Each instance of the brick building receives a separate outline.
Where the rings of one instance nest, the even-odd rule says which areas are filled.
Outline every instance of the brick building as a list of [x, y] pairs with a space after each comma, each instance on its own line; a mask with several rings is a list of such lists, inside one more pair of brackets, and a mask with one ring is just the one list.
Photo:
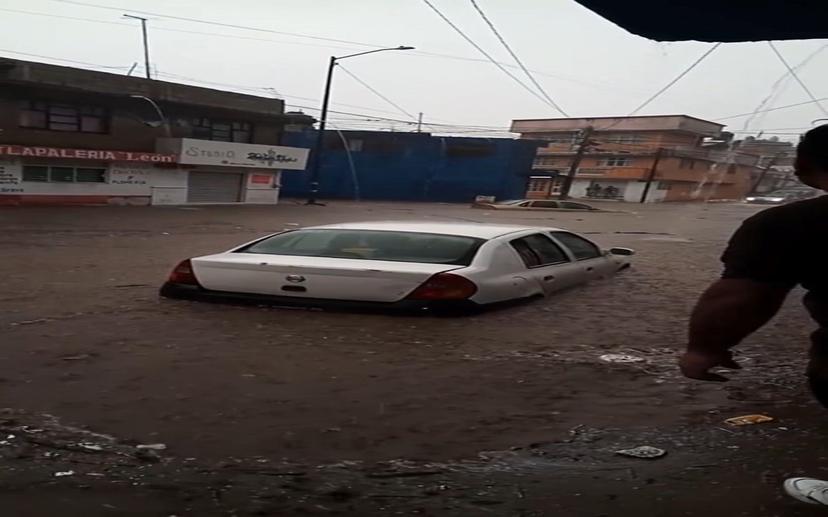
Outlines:
[[309, 149], [280, 145], [286, 126], [308, 126], [314, 119], [301, 114], [285, 114], [284, 101], [173, 83], [25, 61], [2, 59], [0, 63], [0, 204], [106, 204], [275, 203], [279, 200], [280, 172], [304, 169]]
[[568, 172], [584, 130], [592, 126], [593, 132], [573, 182], [570, 194], [574, 198], [609, 197], [634, 202], [641, 201], [648, 179], [652, 179], [646, 198], [647, 202], [716, 199], [742, 199], [750, 187], [750, 176], [756, 165], [757, 157], [737, 152], [732, 149], [722, 150], [704, 147], [705, 140], [721, 138], [723, 125], [684, 115], [514, 120], [511, 131], [520, 133], [522, 138], [548, 141], [547, 145], [538, 149], [533, 172], [526, 194], [531, 198], [553, 197], [559, 193], [563, 178]]

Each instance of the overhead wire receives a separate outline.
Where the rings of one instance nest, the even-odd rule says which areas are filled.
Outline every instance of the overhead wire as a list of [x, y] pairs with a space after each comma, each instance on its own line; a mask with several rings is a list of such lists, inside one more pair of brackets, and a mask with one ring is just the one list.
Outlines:
[[416, 117], [373, 87], [361, 79], [342, 65], [341, 63], [337, 63], [338, 67], [349, 76], [361, 85], [393, 107], [403, 114], [413, 119], [416, 119]]
[[725, 120], [753, 115], [757, 113], [764, 113], [774, 111], [787, 109], [806, 105], [828, 100], [828, 97], [821, 98], [777, 107], [759, 110], [752, 112], [745, 113], [712, 119], [712, 120], [717, 121]]
[[126, 11], [155, 17], [208, 25], [270, 33], [302, 38], [348, 44], [357, 46], [383, 48], [384, 45], [311, 35], [307, 34], [275, 30], [214, 21], [181, 16], [169, 15], [153, 12], [120, 7], [107, 6], [74, 0], [50, 0], [52, 1], [66, 4], [82, 6], [121, 12]]
[[[341, 46], [261, 38], [231, 34], [214, 33], [172, 28], [153, 26], [151, 30], [176, 33], [190, 34], [209, 37], [253, 41], [277, 44], [297, 45], [321, 48], [344, 49], [350, 50], [350, 48]], [[119, 26], [133, 26], [128, 23], [45, 13], [16, 9], [0, 8], [0, 11], [37, 16]], [[632, 90], [618, 87], [609, 83], [589, 81], [532, 69], [528, 69], [531, 73], [562, 81], [566, 81], [600, 89], [625, 90]], [[404, 53], [404, 56], [409, 56], [447, 59], [481, 63], [491, 63], [488, 59], [417, 50]], [[518, 69], [518, 65], [497, 61], [503, 66]], [[239, 26], [237, 28], [243, 30], [259, 30], [254, 27]]]
[[828, 110], [823, 106], [811, 91], [805, 84], [772, 42], [773, 41], [766, 41], [775, 54], [784, 65], [795, 80], [806, 93], [813, 102], [816, 103], [824, 115], [828, 116]]
[[422, 1], [466, 41], [487, 58], [493, 64], [500, 70], [516, 82], [528, 92], [546, 104], [553, 108], [558, 109], [541, 96], [508, 70], [468, 36], [436, 7], [431, 1], [427, 0]]
[[569, 116], [551, 97], [530, 72], [501, 34], [479, 5], [476, 0], [470, 0], [472, 5], [490, 29], [527, 77], [538, 90], [545, 99], [563, 115], [568, 118]]
[[715, 44], [708, 49], [688, 67], [672, 80], [629, 113], [627, 116], [632, 116], [648, 105], [674, 85], [691, 71], [721, 45], [723, 43], [720, 42]]

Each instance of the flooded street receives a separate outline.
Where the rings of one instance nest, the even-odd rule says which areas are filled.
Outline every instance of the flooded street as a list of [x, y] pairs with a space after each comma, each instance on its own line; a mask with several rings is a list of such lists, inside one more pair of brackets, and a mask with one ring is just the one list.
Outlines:
[[[0, 210], [3, 289], [0, 293], [0, 409], [0, 430], [15, 437], [0, 447], [0, 507], [15, 509], [8, 515], [427, 515], [704, 516], [819, 515], [810, 508], [781, 496], [781, 481], [790, 474], [825, 475], [828, 459], [821, 457], [827, 427], [822, 410], [806, 393], [802, 376], [810, 324], [795, 292], [780, 315], [738, 349], [744, 368], [725, 384], [703, 384], [680, 378], [673, 361], [684, 340], [687, 315], [697, 296], [719, 272], [718, 256], [731, 232], [758, 207], [732, 204], [605, 205], [614, 212], [589, 213], [486, 211], [454, 205], [341, 202], [322, 207], [285, 203], [274, 207], [106, 208], [8, 208]], [[158, 299], [157, 289], [177, 260], [220, 250], [282, 228], [358, 220], [412, 220], [499, 222], [562, 227], [587, 234], [602, 245], [635, 248], [634, 267], [618, 276], [526, 305], [460, 318], [310, 311], [223, 305]], [[645, 460], [616, 456], [614, 451], [647, 444], [668, 451], [662, 459]], [[725, 425], [724, 418], [753, 413], [771, 414], [775, 421], [739, 429]], [[157, 458], [126, 457], [122, 446], [165, 443]], [[599, 358], [605, 354], [628, 354], [641, 361], [615, 364]], [[103, 450], [80, 450], [69, 443], [97, 442]], [[83, 437], [82, 429], [108, 438]]]

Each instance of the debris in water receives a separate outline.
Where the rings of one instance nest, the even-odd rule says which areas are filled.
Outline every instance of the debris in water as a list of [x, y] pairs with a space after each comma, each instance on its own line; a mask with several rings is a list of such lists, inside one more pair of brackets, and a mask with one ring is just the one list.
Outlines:
[[645, 459], [654, 459], [662, 457], [668, 453], [665, 450], [649, 446], [640, 446], [630, 449], [624, 449], [616, 451], [616, 454], [626, 456]]
[[644, 362], [645, 360], [644, 358], [627, 354], [606, 354], [599, 356], [599, 359], [606, 362], [615, 363], [633, 363]]
[[752, 414], [750, 415], [746, 415], [735, 417], [730, 418], [723, 421], [727, 424], [734, 426], [739, 426], [752, 425], [756, 424], [769, 422], [774, 421], [774, 418], [766, 415], [756, 414]]
[[135, 445], [136, 449], [143, 450], [157, 450], [155, 451], [164, 450], [167, 448], [166, 444], [160, 443], [154, 443], [152, 444], [145, 444]]
[[71, 470], [67, 471], [62, 471], [56, 472], [54, 473], [54, 477], [62, 477], [71, 476], [75, 474], [75, 472]]
[[103, 447], [99, 445], [91, 443], [82, 443], [78, 446], [86, 450], [93, 451], [103, 451]]

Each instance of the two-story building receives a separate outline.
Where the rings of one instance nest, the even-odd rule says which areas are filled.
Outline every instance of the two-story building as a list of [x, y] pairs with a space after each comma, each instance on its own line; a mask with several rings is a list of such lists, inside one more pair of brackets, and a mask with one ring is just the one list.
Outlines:
[[721, 137], [723, 125], [684, 115], [547, 119], [516, 120], [512, 121], [512, 131], [521, 134], [522, 138], [547, 141], [547, 145], [538, 149], [532, 177], [528, 183], [527, 198], [553, 197], [559, 194], [564, 176], [568, 174], [577, 150], [588, 127], [591, 132], [569, 194], [577, 198], [608, 198], [637, 202], [643, 200], [646, 189], [646, 202], [718, 199], [741, 199], [750, 187], [750, 173], [755, 167], [756, 157], [742, 154], [734, 150], [724, 151], [711, 150], [701, 146], [705, 139]]
[[104, 204], [277, 203], [282, 171], [304, 170], [309, 149], [280, 145], [286, 126], [309, 126], [314, 120], [302, 114], [284, 113], [284, 101], [148, 79], [3, 58], [0, 62], [0, 204]]

